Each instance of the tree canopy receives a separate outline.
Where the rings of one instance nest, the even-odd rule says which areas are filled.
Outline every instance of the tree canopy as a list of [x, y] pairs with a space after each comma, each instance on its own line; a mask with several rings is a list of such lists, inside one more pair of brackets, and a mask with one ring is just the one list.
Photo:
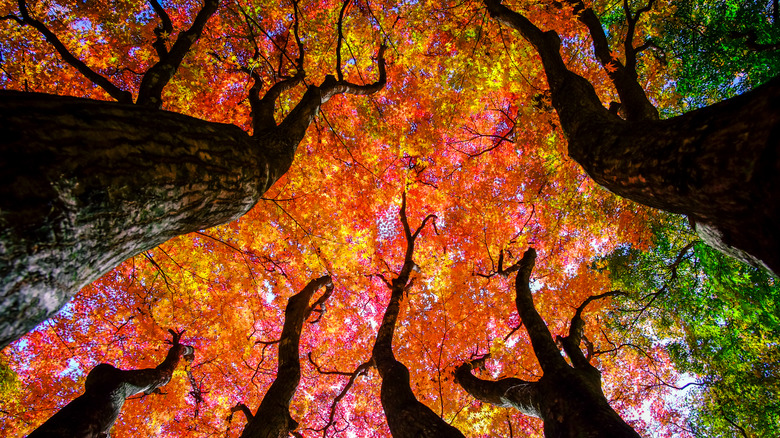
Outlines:
[[[196, 350], [194, 361], [180, 364], [156, 392], [127, 398], [111, 436], [260, 436], [263, 417], [278, 421], [264, 436], [399, 436], [422, 409], [437, 431], [457, 436], [541, 436], [548, 426], [527, 412], [477, 400], [455, 376], [467, 363], [490, 381], [546, 382], [566, 367], [584, 371], [618, 422], [642, 436], [761, 435], [780, 426], [777, 379], [778, 286], [764, 265], [778, 271], [777, 236], [777, 149], [776, 2], [635, 1], [437, 2], [190, 0], [52, 2], [0, 0], [0, 136], [4, 153], [0, 160], [0, 272], [3, 276], [0, 327], [5, 344], [42, 323], [0, 352], [0, 427], [9, 435], [27, 435], [84, 391], [91, 369], [155, 367], [171, 347], [163, 342], [170, 328]], [[749, 268], [704, 245], [691, 227], [754, 264]], [[408, 411], [393, 409], [392, 394], [401, 394]], [[687, 220], [650, 207], [689, 215]]]

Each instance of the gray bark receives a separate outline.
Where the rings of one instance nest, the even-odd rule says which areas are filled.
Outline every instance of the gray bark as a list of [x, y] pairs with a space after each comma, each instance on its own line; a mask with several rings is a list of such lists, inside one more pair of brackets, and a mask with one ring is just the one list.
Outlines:
[[222, 224], [240, 217], [254, 205], [266, 190], [290, 168], [298, 145], [322, 104], [338, 93], [367, 95], [384, 88], [386, 77], [383, 45], [378, 51], [379, 80], [360, 86], [328, 75], [320, 86], [309, 85], [302, 98], [278, 125], [273, 118], [275, 103], [280, 93], [301, 82], [303, 73], [274, 84], [262, 99], [253, 86], [254, 135], [250, 136], [236, 126], [209, 122], [147, 107], [41, 94], [0, 91], [0, 277], [0, 348], [15, 340], [61, 308], [77, 291], [126, 259], [178, 235]]
[[277, 148], [281, 138], [254, 139], [235, 126], [207, 122], [178, 114], [113, 103], [29, 93], [1, 92], [0, 97], [0, 221], [0, 346], [6, 345], [55, 312], [81, 288], [126, 259], [178, 235], [220, 224], [237, 218], [249, 210], [289, 165], [288, 161], [268, 152]]

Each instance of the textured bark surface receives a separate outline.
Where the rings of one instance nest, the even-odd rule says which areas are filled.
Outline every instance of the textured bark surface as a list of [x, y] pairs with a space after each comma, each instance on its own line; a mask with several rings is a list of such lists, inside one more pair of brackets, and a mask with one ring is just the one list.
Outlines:
[[[298, 103], [278, 125], [273, 115], [279, 94], [300, 83], [303, 76], [303, 46], [299, 42], [298, 74], [274, 84], [260, 97], [263, 82], [256, 77], [248, 99], [252, 108], [254, 133], [251, 137], [236, 126], [208, 122], [158, 109], [160, 93], [214, 11], [218, 1], [207, 0], [189, 30], [180, 34], [170, 51], [155, 43], [161, 59], [144, 77], [137, 106], [126, 102], [127, 93], [106, 82], [99, 85], [110, 90], [123, 104], [41, 94], [0, 91], [0, 279], [0, 349], [54, 313], [81, 288], [126, 259], [181, 234], [218, 225], [240, 217], [255, 204], [263, 193], [290, 168], [298, 145], [322, 104], [337, 94], [369, 95], [383, 88], [386, 82], [384, 46], [379, 47], [377, 62], [379, 77], [375, 83], [359, 85], [327, 75], [321, 86], [310, 85]], [[96, 75], [60, 46], [60, 52], [89, 77]], [[56, 37], [44, 28], [39, 29], [56, 46]], [[21, 22], [36, 22], [25, 15]], [[164, 9], [156, 12], [165, 20]]]
[[[519, 31], [534, 47], [541, 57], [556, 110], [569, 143], [569, 153], [595, 181], [618, 195], [652, 207], [689, 216], [707, 236], [706, 240], [722, 251], [753, 265], [762, 265], [780, 274], [780, 229], [780, 139], [780, 77], [750, 92], [726, 101], [667, 120], [658, 120], [636, 78], [634, 67], [636, 51], [629, 42], [625, 50], [633, 56], [626, 67], [611, 58], [604, 32], [592, 10], [584, 8], [581, 1], [571, 0], [579, 19], [589, 28], [597, 57], [611, 72], [609, 76], [619, 93], [627, 112], [626, 120], [608, 112], [588, 81], [568, 70], [560, 56], [560, 39], [554, 31], [544, 32], [522, 15], [501, 5], [499, 0], [484, 0], [491, 15], [502, 23]], [[637, 22], [638, 13], [628, 21]]]
[[535, 263], [536, 253], [534, 249], [529, 249], [518, 263], [518, 272], [515, 285], [517, 310], [531, 340], [534, 351], [543, 371], [543, 378], [533, 383], [514, 378], [508, 378], [497, 381], [490, 381], [477, 378], [471, 373], [474, 362], [461, 365], [456, 371], [457, 381], [468, 393], [481, 401], [499, 406], [515, 408], [527, 415], [543, 419], [545, 438], [573, 438], [578, 437], [601, 438], [616, 437], [639, 438], [638, 434], [610, 407], [602, 390], [600, 372], [591, 365], [580, 349], [579, 344], [584, 323], [581, 317], [582, 310], [591, 300], [614, 294], [610, 293], [588, 299], [578, 309], [571, 323], [569, 335], [559, 340], [571, 362], [571, 366], [562, 356], [548, 328], [534, 307], [532, 293], [529, 286], [530, 276]]
[[[610, 115], [591, 119], [590, 123], [573, 126], [568, 130], [569, 154], [578, 161], [595, 181], [617, 194], [649, 206], [686, 215], [698, 225], [711, 229], [709, 242], [720, 240], [727, 245], [739, 248], [761, 261], [775, 273], [780, 273], [780, 228], [780, 148], [780, 77], [763, 86], [730, 100], [667, 120], [626, 122]], [[759, 263], [739, 254], [729, 254], [755, 265]]]
[[542, 416], [540, 402], [542, 396], [539, 392], [539, 382], [530, 382], [515, 378], [506, 378], [495, 381], [485, 380], [478, 378], [471, 373], [473, 367], [473, 363], [465, 363], [457, 368], [455, 375], [457, 382], [472, 396], [480, 401], [502, 407], [510, 407], [516, 409], [526, 415], [538, 418]]
[[37, 94], [2, 92], [0, 96], [0, 214], [0, 346], [6, 345], [58, 310], [79, 289], [129, 257], [159, 244], [174, 236], [223, 223], [239, 217], [251, 208], [265, 191], [290, 166], [288, 161], [268, 152], [281, 147], [273, 136], [253, 138], [235, 126], [207, 122], [178, 114], [113, 103]]
[[289, 407], [300, 381], [299, 343], [302, 329], [304, 322], [311, 313], [312, 309], [309, 302], [314, 293], [320, 288], [325, 287], [326, 291], [317, 302], [321, 304], [329, 297], [333, 290], [333, 285], [329, 276], [325, 276], [311, 281], [303, 290], [290, 298], [285, 310], [285, 318], [279, 345], [277, 375], [264, 397], [256, 413], [248, 418], [248, 422], [242, 433], [240, 438], [286, 438], [297, 428], [298, 424], [290, 415]]
[[447, 423], [427, 406], [417, 400], [411, 388], [409, 369], [394, 357], [392, 346], [393, 337], [402, 299], [405, 293], [406, 288], [411, 286], [410, 277], [415, 265], [413, 261], [414, 245], [415, 240], [426, 223], [432, 216], [426, 217], [420, 227], [412, 233], [406, 217], [406, 198], [404, 193], [400, 215], [404, 229], [407, 243], [404, 263], [397, 277], [386, 283], [391, 292], [391, 297], [378, 332], [372, 353], [372, 357], [382, 379], [380, 398], [392, 436], [396, 438], [448, 437], [455, 438], [464, 437], [460, 431]]
[[169, 382], [181, 356], [193, 355], [193, 347], [179, 344], [180, 333], [174, 333], [173, 344], [163, 362], [155, 368], [135, 370], [120, 370], [108, 364], [101, 364], [92, 369], [86, 378], [84, 394], [76, 398], [30, 434], [27, 438], [91, 438], [106, 437], [120, 413], [126, 399], [131, 396], [143, 392], [148, 395]]

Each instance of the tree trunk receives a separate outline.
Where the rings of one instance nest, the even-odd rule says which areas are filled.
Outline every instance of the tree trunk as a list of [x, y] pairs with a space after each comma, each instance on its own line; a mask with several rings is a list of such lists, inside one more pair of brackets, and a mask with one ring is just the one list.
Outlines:
[[398, 275], [390, 282], [385, 282], [392, 293], [373, 347], [372, 358], [382, 378], [380, 397], [391, 434], [395, 438], [464, 438], [460, 431], [447, 423], [428, 407], [416, 399], [410, 385], [409, 369], [394, 357], [392, 343], [401, 301], [407, 288], [411, 286], [410, 275], [415, 265], [413, 258], [415, 240], [429, 219], [435, 216], [427, 216], [419, 227], [412, 233], [406, 217], [406, 197], [404, 193], [400, 213], [401, 221], [403, 225], [407, 243], [404, 263]]
[[704, 239], [719, 250], [753, 265], [765, 267], [780, 274], [780, 189], [780, 76], [748, 93], [708, 107], [666, 120], [660, 120], [636, 79], [635, 64], [637, 49], [632, 46], [633, 30], [640, 13], [628, 19], [626, 66], [612, 56], [603, 28], [596, 15], [579, 0], [565, 0], [574, 7], [577, 18], [589, 28], [596, 54], [628, 110], [625, 121], [606, 109], [587, 80], [568, 70], [560, 54], [561, 39], [554, 31], [543, 31], [522, 15], [503, 6], [499, 0], [484, 0], [491, 16], [516, 30], [533, 45], [541, 58], [550, 88], [553, 103], [568, 141], [569, 154], [594, 180], [614, 193], [645, 205], [689, 216]]
[[230, 221], [243, 215], [290, 165], [291, 158], [272, 153], [282, 149], [285, 138], [268, 135], [251, 137], [236, 126], [212, 123], [173, 113], [114, 103], [38, 94], [1, 92], [0, 101], [0, 225], [0, 348], [19, 337], [55, 312], [81, 288], [126, 259], [175, 236]]
[[322, 287], [326, 287], [326, 291], [316, 303], [321, 304], [331, 295], [333, 288], [331, 277], [324, 276], [310, 282], [303, 290], [290, 298], [286, 307], [284, 323], [279, 345], [277, 376], [263, 398], [257, 411], [253, 416], [249, 416], [247, 425], [241, 434], [241, 438], [286, 438], [297, 428], [298, 424], [290, 415], [289, 406], [300, 382], [299, 342], [304, 322], [314, 308], [308, 304], [315, 291]]
[[504, 407], [513, 407], [523, 413], [543, 420], [545, 438], [639, 438], [638, 434], [610, 407], [602, 390], [600, 372], [591, 365], [579, 348], [581, 334], [584, 323], [581, 317], [582, 310], [590, 301], [616, 293], [609, 293], [589, 298], [578, 309], [571, 323], [569, 336], [559, 339], [571, 361], [570, 366], [561, 354], [546, 325], [534, 307], [529, 283], [536, 256], [535, 250], [529, 249], [518, 263], [518, 273], [515, 285], [517, 311], [529, 335], [534, 351], [543, 371], [543, 377], [534, 383], [515, 378], [508, 378], [497, 381], [490, 381], [477, 378], [471, 372], [474, 364], [486, 358], [464, 364], [456, 369], [456, 380], [471, 395], [484, 402]]
[[[645, 205], [688, 216], [695, 223], [700, 235], [715, 248], [755, 266], [763, 266], [776, 273], [780, 273], [780, 185], [780, 76], [763, 86], [735, 98], [667, 120], [624, 121], [600, 108], [601, 113], [590, 116], [580, 113], [586, 123], [570, 123], [567, 132], [570, 156], [577, 161], [596, 182], [617, 194]], [[566, 102], [559, 102], [558, 107], [566, 107]]]
[[85, 384], [85, 392], [67, 405], [29, 435], [28, 438], [96, 438], [109, 436], [110, 430], [120, 413], [126, 398], [142, 392], [150, 394], [170, 381], [181, 356], [191, 356], [195, 350], [190, 346], [182, 345], [179, 342], [182, 332], [177, 333], [172, 331], [173, 337], [173, 344], [163, 362], [154, 369], [121, 370], [104, 363], [93, 368], [87, 376]]
[[513, 378], [492, 381], [480, 379], [471, 374], [471, 365], [465, 364], [456, 369], [457, 382], [471, 395], [481, 401], [502, 407], [514, 408], [526, 415], [543, 419], [545, 438], [573, 438], [578, 437], [601, 438], [615, 437], [639, 438], [638, 434], [620, 418], [618, 414], [610, 407], [601, 389], [598, 375], [581, 372], [571, 368], [545, 375], [537, 382], [527, 382]]
[[[386, 82], [384, 46], [380, 46], [377, 59], [379, 78], [375, 83], [360, 85], [327, 76], [320, 86], [310, 85], [300, 100], [278, 125], [274, 117], [276, 100], [281, 93], [302, 81], [302, 47], [296, 76], [277, 82], [260, 98], [261, 81], [256, 80], [250, 94], [254, 131], [252, 137], [234, 125], [214, 123], [147, 107], [159, 102], [155, 97], [137, 106], [42, 94], [0, 91], [0, 214], [0, 348], [17, 339], [63, 306], [79, 289], [133, 255], [156, 246], [177, 235], [218, 225], [236, 219], [248, 211], [266, 190], [290, 168], [298, 145], [322, 104], [337, 94], [369, 95], [383, 88]], [[199, 17], [204, 24], [216, 3], [209, 1]]]

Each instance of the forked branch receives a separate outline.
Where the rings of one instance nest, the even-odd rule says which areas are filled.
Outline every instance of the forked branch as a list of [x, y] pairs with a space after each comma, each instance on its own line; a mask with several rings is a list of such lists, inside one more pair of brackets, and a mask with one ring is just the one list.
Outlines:
[[154, 31], [156, 38], [152, 45], [158, 53], [158, 57], [161, 59], [168, 55], [167, 43], [168, 39], [173, 32], [173, 27], [171, 19], [165, 10], [157, 0], [149, 0], [150, 4], [161, 21], [160, 26], [156, 27]]
[[[158, 55], [162, 53], [160, 60], [145, 73], [142, 79], [136, 104], [156, 108], [162, 107], [162, 90], [174, 76], [185, 56], [190, 50], [193, 45], [200, 37], [209, 18], [217, 11], [219, 0], [204, 0], [204, 4], [198, 13], [189, 29], [180, 33], [170, 50], [161, 50], [166, 42], [160, 40], [160, 34], [155, 42]], [[166, 12], [160, 7], [164, 16]], [[161, 17], [165, 27], [165, 19]]]
[[311, 314], [312, 308], [309, 302], [316, 291], [324, 287], [326, 291], [323, 296], [328, 298], [334, 287], [330, 276], [324, 276], [309, 282], [300, 292], [289, 298], [285, 311], [285, 317], [279, 344], [277, 372], [276, 377], [263, 398], [254, 416], [250, 418], [241, 438], [255, 438], [275, 436], [287, 436], [297, 428], [298, 424], [290, 415], [289, 407], [299, 384], [301, 375], [299, 351], [300, 339], [304, 321]]
[[566, 353], [572, 361], [575, 368], [585, 368], [590, 366], [588, 359], [579, 347], [583, 337], [585, 323], [582, 314], [587, 305], [594, 301], [604, 298], [612, 296], [626, 295], [626, 293], [618, 290], [615, 290], [592, 296], [583, 301], [577, 308], [574, 315], [571, 319], [568, 336], [557, 338], [561, 343]]

